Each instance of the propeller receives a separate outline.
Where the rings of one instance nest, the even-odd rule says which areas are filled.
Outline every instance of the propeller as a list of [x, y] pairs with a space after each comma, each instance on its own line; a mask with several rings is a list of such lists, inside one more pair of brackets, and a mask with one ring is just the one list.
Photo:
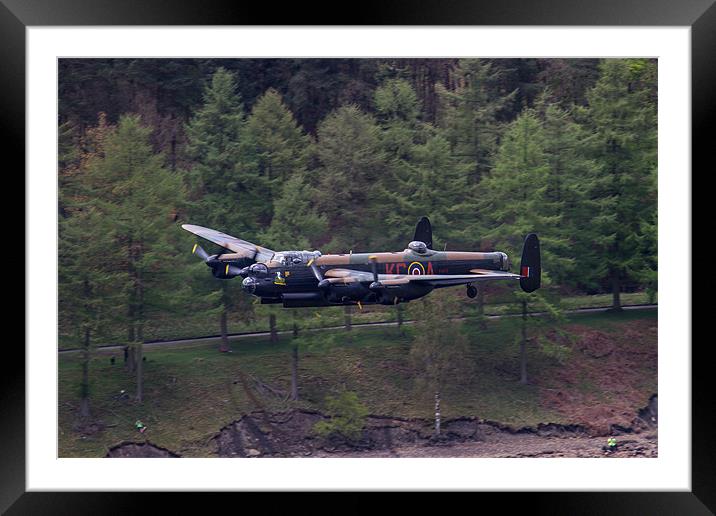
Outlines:
[[242, 268], [228, 263], [224, 264], [219, 259], [225, 250], [216, 255], [209, 255], [202, 247], [197, 244], [195, 244], [192, 250], [192, 253], [199, 257], [207, 266], [211, 268], [214, 276], [218, 278], [229, 278], [237, 276], [246, 277], [249, 273], [249, 267]]
[[330, 287], [330, 282], [323, 277], [322, 273], [318, 267], [315, 262], [315, 258], [312, 258], [307, 264], [311, 269], [314, 275], [318, 281], [318, 288], [324, 289]]
[[230, 264], [226, 264], [224, 271], [224, 276], [227, 277], [243, 276], [248, 275], [248, 268], [241, 268]]
[[369, 285], [369, 289], [375, 291], [379, 290], [383, 288], [383, 284], [379, 280], [378, 272], [377, 267], [377, 256], [369, 256], [369, 260], [371, 264], [371, 268], [373, 275], [373, 282]]
[[206, 251], [200, 246], [197, 244], [195, 244], [192, 250], [192, 253], [198, 256], [203, 261], [208, 263], [210, 257]]

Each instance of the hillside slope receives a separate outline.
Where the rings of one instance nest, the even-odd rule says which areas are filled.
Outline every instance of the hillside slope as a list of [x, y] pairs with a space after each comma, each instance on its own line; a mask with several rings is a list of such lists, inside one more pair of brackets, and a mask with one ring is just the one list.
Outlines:
[[[410, 329], [372, 328], [350, 332], [334, 332], [303, 345], [299, 355], [299, 402], [286, 400], [290, 384], [291, 338], [273, 344], [260, 339], [232, 344], [232, 354], [218, 354], [213, 346], [199, 343], [191, 347], [154, 349], [146, 352], [145, 375], [145, 403], [132, 402], [133, 378], [123, 367], [121, 354], [110, 364], [110, 353], [98, 352], [91, 362], [92, 424], [79, 424], [76, 418], [79, 393], [80, 364], [78, 355], [59, 355], [59, 456], [64, 457], [102, 457], [117, 443], [149, 441], [181, 456], [217, 456], [216, 437], [221, 428], [258, 409], [274, 413], [295, 410], [325, 411], [325, 397], [343, 390], [355, 391], [372, 416], [432, 419], [433, 401], [431, 393], [420, 391], [408, 358], [411, 340]], [[604, 436], [612, 425], [628, 426], [657, 390], [657, 310], [625, 313], [575, 316], [563, 327], [572, 337], [561, 342], [563, 354], [546, 353], [536, 341], [530, 344], [528, 354], [529, 384], [520, 385], [516, 321], [491, 321], [485, 331], [469, 321], [462, 329], [468, 338], [472, 375], [456, 379], [442, 392], [442, 418], [473, 418], [492, 421], [515, 428], [548, 423], [583, 426], [587, 435]], [[239, 372], [243, 372], [260, 406], [255, 406], [243, 389]], [[148, 426], [142, 435], [133, 427], [137, 418]]]

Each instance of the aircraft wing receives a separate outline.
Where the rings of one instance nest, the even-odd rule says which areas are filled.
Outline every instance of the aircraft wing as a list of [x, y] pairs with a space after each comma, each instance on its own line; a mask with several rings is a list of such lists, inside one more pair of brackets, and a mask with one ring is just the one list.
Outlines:
[[212, 229], [190, 224], [183, 224], [182, 228], [187, 231], [201, 237], [242, 256], [248, 258], [261, 262], [267, 261], [271, 259], [275, 253], [271, 250], [252, 243]]
[[324, 274], [324, 277], [329, 280], [330, 283], [344, 283], [365, 282], [369, 283], [373, 281], [373, 277], [372, 273], [347, 269], [336, 268], [327, 270]]
[[485, 271], [477, 274], [451, 275], [415, 275], [405, 276], [412, 282], [425, 282], [436, 288], [486, 281], [513, 279], [520, 279], [519, 275], [498, 271]]
[[[510, 279], [520, 279], [519, 275], [501, 271], [497, 271], [478, 269], [473, 269], [474, 274], [456, 275], [413, 275], [379, 274], [377, 279], [386, 286], [406, 284], [412, 282], [426, 282], [437, 288], [483, 281], [488, 281]], [[331, 269], [325, 272], [325, 276], [332, 283], [340, 282], [345, 283], [355, 282], [368, 283], [373, 282], [373, 275], [369, 272], [346, 269]]]
[[519, 275], [497, 271], [490, 271], [495, 273], [487, 274], [448, 275], [428, 275], [412, 276], [410, 281], [424, 281], [437, 288], [472, 283], [485, 281], [504, 280], [510, 279], [517, 280], [521, 279]]

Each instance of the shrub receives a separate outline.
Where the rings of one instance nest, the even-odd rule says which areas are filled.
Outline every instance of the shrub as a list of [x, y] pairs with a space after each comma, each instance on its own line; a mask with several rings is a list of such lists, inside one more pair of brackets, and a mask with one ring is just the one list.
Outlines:
[[314, 426], [315, 433], [321, 437], [325, 438], [338, 435], [349, 440], [357, 440], [361, 435], [364, 425], [365, 418], [368, 413], [367, 407], [360, 402], [356, 393], [351, 391], [345, 391], [336, 396], [328, 396], [326, 399], [326, 408], [330, 419], [318, 422]]

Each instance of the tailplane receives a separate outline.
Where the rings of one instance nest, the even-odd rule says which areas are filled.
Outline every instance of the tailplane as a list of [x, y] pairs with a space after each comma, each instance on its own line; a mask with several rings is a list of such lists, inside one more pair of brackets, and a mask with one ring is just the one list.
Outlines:
[[424, 242], [428, 249], [432, 249], [433, 242], [432, 241], [432, 230], [430, 221], [427, 217], [423, 216], [419, 220], [416, 226], [415, 232], [413, 240], [416, 241]]
[[532, 233], [525, 238], [520, 267], [520, 285], [524, 292], [532, 292], [541, 287], [541, 259], [539, 239], [536, 234]]

